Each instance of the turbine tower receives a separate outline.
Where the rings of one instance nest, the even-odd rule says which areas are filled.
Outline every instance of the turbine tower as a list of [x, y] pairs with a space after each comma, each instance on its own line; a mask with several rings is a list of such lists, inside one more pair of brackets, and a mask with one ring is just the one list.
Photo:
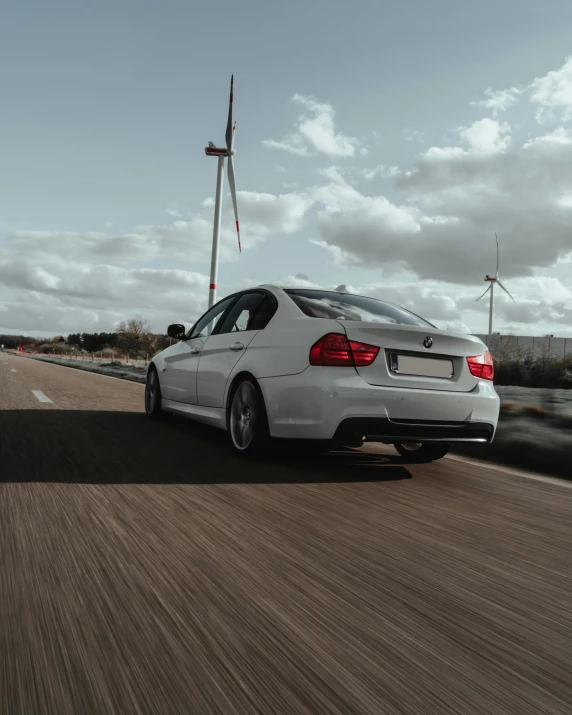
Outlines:
[[225, 158], [228, 158], [228, 181], [234, 209], [239, 252], [241, 252], [240, 236], [236, 196], [234, 166], [234, 134], [236, 127], [236, 123], [233, 124], [233, 74], [231, 80], [229, 108], [225, 138], [226, 148], [218, 148], [211, 141], [205, 149], [206, 156], [218, 156], [217, 182], [216, 187], [214, 221], [208, 307], [209, 309], [216, 301], [217, 280], [218, 272], [218, 261], [221, 219], [222, 197], [222, 186]]
[[507, 293], [513, 302], [515, 302], [512, 296], [499, 279], [499, 247], [497, 234], [495, 232], [497, 260], [496, 261], [496, 272], [494, 277], [492, 277], [487, 274], [484, 280], [490, 284], [485, 291], [476, 301], [477, 302], [487, 294], [490, 290], [489, 324], [488, 333], [488, 340], [490, 344], [492, 333], [493, 310], [494, 288], [495, 283], [499, 285], [499, 287]]

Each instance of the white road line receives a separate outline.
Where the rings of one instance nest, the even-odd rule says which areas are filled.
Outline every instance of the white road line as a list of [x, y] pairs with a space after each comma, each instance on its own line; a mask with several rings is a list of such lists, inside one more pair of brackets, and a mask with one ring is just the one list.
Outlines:
[[38, 400], [43, 403], [52, 403], [52, 400], [45, 395], [42, 391], [37, 390], [33, 390], [31, 391]]
[[[510, 467], [510, 466], [478, 459], [473, 459], [453, 454], [448, 454], [443, 460], [444, 464], [448, 460], [462, 462], [471, 466], [507, 474], [513, 476], [548, 483], [566, 488], [572, 488], [572, 481], [563, 478], [547, 476]], [[363, 446], [368, 446], [371, 452], [393, 457], [394, 455], [387, 452], [384, 445], [377, 443], [367, 443]], [[370, 447], [374, 447], [373, 451]]]
[[10, 370], [15, 373], [16, 371], [17, 373], [17, 370], [13, 368]]
[[513, 476], [549, 483], [567, 488], [572, 488], [572, 481], [568, 481], [562, 478], [545, 476], [512, 468], [498, 464], [486, 462], [483, 460], [474, 460], [450, 454], [444, 459], [457, 461], [465, 463], [495, 471], [509, 474]]

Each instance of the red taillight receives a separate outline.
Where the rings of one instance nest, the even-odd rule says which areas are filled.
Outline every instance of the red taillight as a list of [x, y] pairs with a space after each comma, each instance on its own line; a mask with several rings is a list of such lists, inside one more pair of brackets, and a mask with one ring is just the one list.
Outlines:
[[340, 334], [330, 333], [323, 337], [312, 346], [310, 353], [310, 365], [333, 366], [353, 366], [354, 364], [350, 346], [345, 335]]
[[358, 366], [358, 367], [370, 365], [375, 359], [379, 351], [379, 347], [369, 345], [354, 341], [348, 341], [344, 334], [331, 333], [326, 335], [313, 345], [310, 352], [310, 364], [314, 366]]
[[354, 341], [350, 341], [350, 346], [356, 366], [368, 366], [374, 361], [380, 349], [379, 347], [369, 345]]
[[478, 378], [488, 380], [493, 380], [494, 374], [494, 368], [492, 356], [489, 351], [485, 351], [484, 355], [467, 357], [467, 360], [471, 374]]

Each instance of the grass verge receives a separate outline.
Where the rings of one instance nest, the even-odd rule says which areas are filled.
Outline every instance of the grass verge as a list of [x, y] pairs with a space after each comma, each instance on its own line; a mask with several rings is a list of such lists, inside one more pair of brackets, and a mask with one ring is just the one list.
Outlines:
[[501, 404], [501, 413], [494, 441], [491, 445], [463, 444], [454, 446], [452, 452], [469, 457], [502, 464], [563, 478], [572, 479], [572, 414], [564, 412], [550, 412], [537, 405], [525, 405], [517, 406], [512, 403]]
[[52, 363], [81, 370], [115, 377], [144, 384], [146, 379], [147, 369], [146, 367], [127, 366], [112, 362], [94, 363], [87, 361], [76, 360], [37, 356], [32, 357], [24, 356], [30, 359], [38, 360]]

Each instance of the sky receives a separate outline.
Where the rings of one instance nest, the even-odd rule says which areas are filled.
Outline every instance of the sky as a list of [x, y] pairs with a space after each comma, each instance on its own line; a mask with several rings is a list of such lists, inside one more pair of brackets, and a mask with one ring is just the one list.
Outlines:
[[224, 144], [230, 75], [235, 73], [236, 175], [243, 251], [239, 255], [227, 183], [224, 191], [218, 296], [264, 283], [332, 288], [343, 283], [353, 291], [401, 304], [443, 328], [487, 333], [488, 295], [476, 303], [496, 265], [495, 231], [500, 244], [500, 278], [515, 300], [495, 290], [494, 331], [511, 334], [572, 336], [572, 4], [567, 0], [481, 0], [390, 1], [292, 0], [288, 3], [167, 0], [100, 0], [87, 6], [68, 0], [24, 0], [4, 8], [0, 41], [0, 331], [41, 336], [113, 330], [120, 320], [143, 316], [158, 333], [174, 322], [193, 323], [207, 307], [217, 162], [203, 153], [208, 141]]

